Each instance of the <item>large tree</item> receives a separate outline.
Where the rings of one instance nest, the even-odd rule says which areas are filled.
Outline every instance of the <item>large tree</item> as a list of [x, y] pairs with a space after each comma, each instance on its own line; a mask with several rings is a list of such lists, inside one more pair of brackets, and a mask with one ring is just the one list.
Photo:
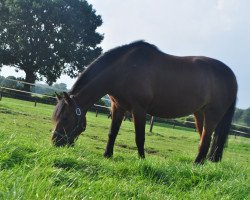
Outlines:
[[55, 82], [62, 74], [66, 74], [72, 77], [76, 77], [78, 73], [102, 52], [102, 48], [97, 46], [103, 40], [103, 35], [98, 33], [96, 30], [102, 23], [101, 15], [97, 15], [91, 4], [84, 0], [0, 0], [0, 67], [3, 65], [8, 65], [16, 68], [16, 70], [23, 70], [26, 75], [25, 81], [33, 83], [37, 80], [45, 79], [48, 84]]

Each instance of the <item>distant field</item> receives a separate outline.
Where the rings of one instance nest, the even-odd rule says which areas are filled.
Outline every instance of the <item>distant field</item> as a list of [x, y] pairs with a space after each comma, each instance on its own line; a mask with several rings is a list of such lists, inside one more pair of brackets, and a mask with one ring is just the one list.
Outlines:
[[105, 149], [110, 122], [106, 115], [100, 115], [96, 118], [94, 113], [87, 113], [87, 128], [73, 148], [53, 148], [50, 140], [52, 127], [51, 118], [54, 106], [39, 104], [34, 108], [34, 103], [11, 99], [3, 98], [0, 104], [0, 199], [33, 199], [136, 199], [239, 199], [250, 199], [250, 139], [230, 136], [222, 162], [217, 164], [206, 162], [202, 167], [192, 164], [197, 152], [199, 136], [191, 129], [173, 128], [163, 124], [154, 125], [153, 133], [149, 133], [147, 126], [146, 145], [146, 160], [138, 160], [136, 146], [134, 140], [134, 127], [132, 122], [124, 121], [115, 145], [114, 155], [113, 159], [104, 159], [102, 155]]

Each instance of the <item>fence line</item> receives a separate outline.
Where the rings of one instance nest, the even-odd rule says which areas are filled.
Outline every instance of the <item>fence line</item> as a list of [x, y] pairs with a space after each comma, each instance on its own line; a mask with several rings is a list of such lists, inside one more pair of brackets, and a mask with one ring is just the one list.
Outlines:
[[[236, 133], [247, 135], [248, 135], [248, 133], [236, 130], [230, 130]], [[97, 107], [106, 108], [108, 110], [110, 110], [110, 107], [98, 105], [96, 104], [93, 105]], [[184, 120], [179, 120], [179, 122], [181, 122], [195, 124], [195, 122]], [[42, 108], [42, 110], [52, 111], [51, 110], [51, 109], [46, 108]], [[21, 104], [11, 102], [10, 104], [15, 105], [19, 105]], [[25, 107], [34, 108], [34, 106], [31, 106], [25, 105]], [[38, 107], [36, 107], [36, 109], [41, 109]], [[151, 123], [152, 118], [150, 121]], [[151, 131], [152, 133], [152, 128]]]
[[[38, 87], [52, 89], [51, 86], [40, 83], [31, 83], [20, 80], [16, 80], [8, 78], [4, 78], [3, 82], [5, 80], [7, 80], [15, 82], [29, 85]], [[60, 89], [56, 88], [53, 89], [56, 89], [62, 92]]]
[[[38, 96], [43, 96], [51, 98], [56, 99], [56, 97], [44, 94], [35, 93], [33, 92], [29, 92], [21, 90], [11, 88], [0, 86], [1, 90], [2, 89], [13, 91], [19, 92], [23, 93], [30, 94]], [[106, 108], [111, 109], [111, 107], [103, 106], [95, 104], [94, 105], [96, 106]], [[100, 98], [103, 100], [110, 100], [104, 97]]]
[[14, 81], [17, 82], [30, 85], [35, 86], [37, 85], [35, 83], [31, 83], [20, 80], [16, 80], [8, 78], [4, 78], [4, 80]]
[[[56, 99], [56, 97], [44, 94], [35, 93], [31, 92], [23, 91], [24, 90], [19, 90], [11, 88], [7, 88], [7, 87], [0, 86], [0, 88], [2, 88], [8, 90], [20, 92], [24, 93], [31, 94], [39, 96], [45, 96], [47, 97]], [[237, 124], [231, 124], [235, 126], [236, 126], [250, 129], [250, 127]], [[111, 107], [103, 106], [95, 104], [93, 105], [99, 107], [109, 109], [111, 109]], [[195, 124], [196, 123], [191, 121], [185, 120], [178, 120], [183, 122]], [[100, 99], [110, 101], [110, 99], [103, 97]], [[193, 117], [193, 115], [188, 115], [191, 117]], [[11, 80], [13, 79], [8, 79]]]
[[[29, 84], [30, 85], [39, 87], [44, 88], [51, 89], [55, 89], [59, 92], [63, 92], [62, 90], [55, 88], [50, 87], [52, 86], [45, 86], [47, 85], [36, 83], [38, 84], [34, 83], [31, 83], [19, 80], [15, 80], [7, 78], [4, 78], [4, 80], [7, 80], [16, 82], [25, 84]], [[21, 92], [26, 93], [38, 95], [41, 95], [53, 98], [56, 98], [53, 96], [47, 95], [38, 93], [34, 93], [21, 90], [13, 89], [15, 88], [10, 88], [2, 86], [0, 86], [0, 87], [5, 89], [10, 90]], [[105, 100], [110, 101], [110, 99], [108, 98], [103, 97], [102, 100]]]
[[36, 93], [30, 92], [25, 91], [11, 88], [7, 88], [7, 87], [0, 86], [0, 88], [8, 90], [13, 91], [24, 93], [29, 94], [40, 96], [46, 96], [47, 97], [56, 99], [57, 98], [49, 95]]
[[[56, 97], [44, 94], [42, 94], [30, 92], [25, 91], [11, 88], [0, 86], [1, 90], [2, 89], [13, 91], [29, 94], [35, 95], [38, 96], [43, 96], [51, 98], [56, 99]], [[111, 109], [111, 107], [99, 105], [98, 104], [94, 104], [95, 107], [104, 108], [110, 111]], [[22, 81], [9, 79], [5, 78], [5, 79], [14, 81], [19, 82], [21, 82], [25, 84], [28, 84], [36, 86], [36, 84], [33, 84]], [[237, 124], [231, 124], [237, 127], [239, 127], [246, 128], [250, 130], [250, 127]], [[196, 122], [185, 120], [177, 120], [184, 123], [196, 124], [194, 123]], [[234, 132], [242, 134], [248, 134], [248, 133], [236, 130], [231, 130]], [[103, 97], [100, 99], [108, 101], [110, 102], [110, 99]], [[151, 122], [153, 123], [153, 121], [151, 118]], [[193, 117], [193, 115], [188, 115], [191, 116]], [[150, 129], [152, 130], [152, 126]], [[36, 105], [36, 102], [35, 103]], [[97, 117], [97, 114], [96, 115]]]
[[[40, 109], [49, 111], [53, 111], [51, 109], [47, 108], [42, 108], [36, 107], [36, 109]], [[94, 106], [99, 107], [105, 108], [109, 109], [109, 107], [102, 106], [100, 105], [94, 104]], [[24, 105], [26, 106], [21, 105], [23, 107], [34, 108], [34, 106], [28, 105]], [[19, 103], [9, 102], [9, 104], [15, 105], [19, 105], [20, 106], [20, 104]]]
[[250, 127], [237, 124], [232, 123], [232, 125], [244, 128], [246, 128], [250, 129]]
[[[14, 82], [19, 83], [25, 84], [33, 86], [40, 88], [53, 89], [51, 86], [47, 86], [47, 85], [40, 83], [42, 84], [38, 83], [31, 83], [20, 80], [16, 80], [8, 78], [4, 78], [1, 83], [1, 85], [3, 81], [4, 82], [6, 80]], [[57, 88], [53, 88], [56, 89], [58, 89], [56, 90], [61, 92], [63, 91]]]

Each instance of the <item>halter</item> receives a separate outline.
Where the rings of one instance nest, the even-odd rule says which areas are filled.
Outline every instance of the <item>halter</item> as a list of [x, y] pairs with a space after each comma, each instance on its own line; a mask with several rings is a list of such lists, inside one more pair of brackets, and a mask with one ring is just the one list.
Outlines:
[[73, 95], [70, 95], [70, 97], [73, 102], [75, 106], [76, 107], [75, 112], [77, 116], [81, 116], [82, 115], [80, 107], [77, 105]]
[[82, 117], [82, 113], [80, 107], [77, 105], [73, 95], [70, 95], [70, 97], [74, 104], [76, 108], [75, 109], [75, 113], [77, 116], [77, 124], [73, 130], [69, 132], [69, 136], [70, 135], [76, 131], [76, 129], [78, 129], [81, 124], [82, 119], [81, 115]]
[[[63, 134], [57, 131], [54, 131], [54, 133], [62, 137], [65, 137], [65, 135], [67, 136], [68, 135], [73, 135], [71, 134], [75, 135], [75, 131], [81, 126], [82, 117], [82, 113], [81, 109], [77, 104], [75, 100], [73, 95], [70, 95], [70, 97], [75, 107], [75, 113], [77, 117], [77, 123], [73, 130], [72, 130], [66, 134], [65, 134]], [[76, 137], [75, 140], [77, 139]]]

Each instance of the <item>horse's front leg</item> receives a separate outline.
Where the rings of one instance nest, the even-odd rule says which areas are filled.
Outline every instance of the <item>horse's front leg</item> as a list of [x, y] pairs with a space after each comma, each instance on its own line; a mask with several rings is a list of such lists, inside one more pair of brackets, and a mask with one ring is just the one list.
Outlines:
[[113, 153], [114, 144], [123, 119], [125, 111], [116, 105], [114, 104], [112, 104], [112, 119], [111, 126], [110, 128], [108, 141], [104, 155], [104, 157], [108, 158], [112, 157]]
[[145, 134], [146, 116], [146, 112], [142, 110], [136, 110], [131, 114], [133, 114], [135, 129], [135, 139], [138, 150], [139, 159], [140, 158], [145, 158], [144, 146], [145, 140]]

